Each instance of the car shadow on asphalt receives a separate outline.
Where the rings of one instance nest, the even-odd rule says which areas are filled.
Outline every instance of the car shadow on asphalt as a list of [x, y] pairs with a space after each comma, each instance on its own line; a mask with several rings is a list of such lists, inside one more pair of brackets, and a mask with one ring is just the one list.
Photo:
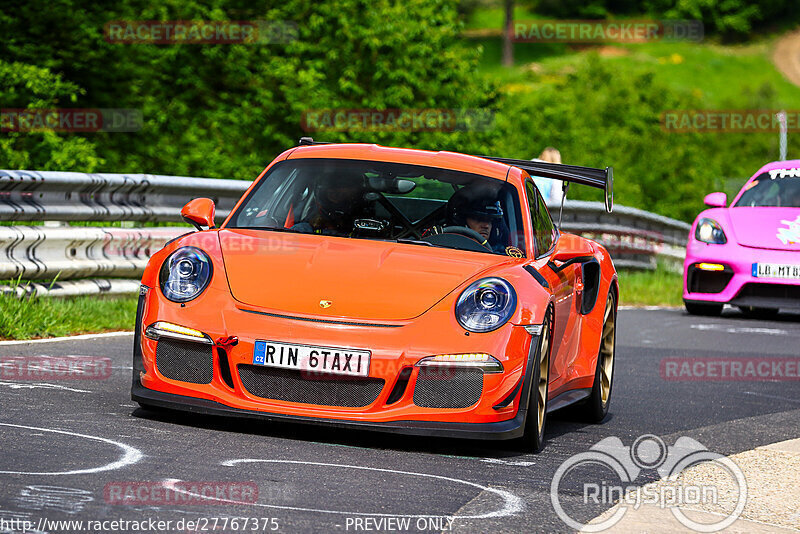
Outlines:
[[[201, 415], [173, 410], [136, 408], [132, 413], [134, 417], [168, 424], [208, 430], [250, 435], [268, 436], [274, 438], [347, 447], [381, 450], [479, 458], [516, 459], [527, 456], [535, 457], [534, 453], [528, 450], [517, 440], [481, 440], [437, 437], [433, 439], [424, 437], [348, 428], [322, 427], [304, 423], [260, 421], [248, 418]], [[548, 415], [544, 450], [539, 454], [546, 454], [549, 442], [553, 441], [566, 434], [580, 433], [584, 428], [597, 426], [583, 421], [579, 411], [568, 407]], [[610, 413], [603, 422], [609, 422], [614, 416]]]
[[[737, 308], [726, 306], [723, 310], [720, 316], [715, 317], [718, 318], [735, 320], [744, 323], [800, 323], [800, 313], [794, 311], [780, 311], [777, 315], [770, 317], [761, 317], [748, 315], [744, 313]], [[698, 319], [714, 319], [714, 316], [693, 316], [684, 310], [681, 315]]]

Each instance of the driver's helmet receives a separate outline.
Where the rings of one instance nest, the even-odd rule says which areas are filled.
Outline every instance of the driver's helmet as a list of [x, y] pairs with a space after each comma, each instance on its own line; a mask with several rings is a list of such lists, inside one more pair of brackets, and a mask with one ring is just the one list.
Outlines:
[[495, 200], [496, 196], [489, 191], [482, 188], [467, 186], [458, 190], [449, 200], [447, 206], [447, 217], [449, 225], [466, 226], [466, 218], [472, 218], [483, 221], [490, 221], [496, 223], [503, 219], [503, 211], [500, 202]]
[[325, 175], [317, 178], [314, 190], [315, 201], [321, 212], [327, 218], [333, 220], [341, 217], [345, 217], [354, 212], [363, 204], [365, 184], [362, 176]]

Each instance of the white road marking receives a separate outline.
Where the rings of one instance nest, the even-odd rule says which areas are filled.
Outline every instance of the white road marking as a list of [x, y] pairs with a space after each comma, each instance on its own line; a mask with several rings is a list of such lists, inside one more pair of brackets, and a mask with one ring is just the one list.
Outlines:
[[112, 332], [93, 334], [85, 334], [73, 336], [59, 337], [38, 339], [26, 340], [14, 340], [0, 341], [0, 346], [9, 345], [19, 345], [39, 343], [48, 343], [78, 340], [102, 338], [109, 337], [116, 337], [133, 335], [133, 331], [115, 331], [117, 332]]
[[[436, 479], [471, 486], [487, 492], [493, 493], [501, 497], [504, 503], [502, 509], [478, 515], [458, 516], [457, 519], [482, 519], [514, 515], [522, 511], [524, 507], [522, 499], [507, 491], [478, 484], [460, 479], [430, 474], [342, 464], [334, 464], [288, 460], [250, 459], [235, 459], [222, 462], [222, 465], [231, 467], [243, 463], [269, 463], [305, 465], [351, 469], [380, 472]], [[443, 514], [424, 514], [420, 515], [392, 514], [373, 512], [358, 512], [318, 509], [258, 503], [248, 503], [203, 496], [179, 489], [174, 485], [180, 480], [168, 478], [165, 482], [166, 487], [176, 492], [203, 499], [233, 504], [241, 504], [261, 507], [332, 514], [392, 517], [420, 518], [441, 517]]]
[[110, 439], [67, 431], [5, 423], [0, 423], [0, 426], [47, 432], [78, 437], [101, 442], [113, 445], [121, 449], [124, 453], [117, 461], [106, 464], [99, 467], [67, 471], [59, 472], [31, 472], [0, 470], [0, 474], [43, 475], [64, 475], [89, 474], [118, 469], [138, 462], [143, 456], [142, 452], [131, 446]]
[[535, 462], [525, 461], [510, 461], [501, 459], [493, 458], [481, 458], [480, 461], [487, 463], [506, 465], [511, 466], [515, 466], [526, 467], [535, 465]]
[[45, 389], [53, 389], [85, 393], [91, 393], [91, 390], [86, 390], [68, 387], [60, 385], [45, 383], [12, 382], [6, 381], [0, 381], [0, 386], [8, 386], [12, 389], [34, 389], [38, 388]]
[[720, 324], [692, 324], [691, 328], [703, 331], [722, 331], [722, 332], [738, 334], [738, 333], [751, 334], [780, 335], [786, 335], [790, 334], [787, 330], [771, 328], [745, 327], [731, 327]]
[[618, 306], [618, 310], [631, 311], [631, 310], [640, 311], [642, 310], [649, 311], [678, 310], [682, 308], [678, 307], [670, 306], [640, 306], [622, 305]]
[[24, 488], [16, 498], [18, 505], [22, 508], [38, 510], [42, 510], [49, 509], [64, 512], [70, 514], [75, 514], [82, 511], [86, 503], [94, 501], [90, 491], [74, 488], [56, 486], [36, 485], [32, 485]]

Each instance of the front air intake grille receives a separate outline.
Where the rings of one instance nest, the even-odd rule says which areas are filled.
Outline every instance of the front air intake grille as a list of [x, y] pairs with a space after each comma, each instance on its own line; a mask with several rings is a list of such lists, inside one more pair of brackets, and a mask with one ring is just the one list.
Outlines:
[[688, 291], [691, 293], [719, 293], [723, 291], [733, 277], [733, 271], [729, 268], [723, 271], [708, 271], [702, 270], [693, 265], [688, 268], [687, 280], [688, 284]]
[[187, 342], [165, 338], [161, 338], [157, 343], [156, 354], [156, 365], [160, 373], [167, 378], [180, 381], [198, 384], [210, 384], [213, 377], [213, 358], [211, 345], [192, 342]]
[[452, 367], [421, 367], [415, 385], [413, 400], [417, 406], [429, 408], [465, 408], [473, 405], [478, 402], [482, 394], [483, 386], [483, 371], [476, 369], [460, 369]]
[[759, 283], [745, 283], [739, 293], [730, 303], [735, 305], [744, 306], [769, 307], [782, 308], [800, 308], [800, 285]]
[[384, 386], [384, 379], [331, 375], [312, 376], [299, 371], [244, 364], [237, 365], [239, 376], [243, 385], [250, 394], [266, 399], [300, 403], [342, 407], [365, 407], [376, 401]]

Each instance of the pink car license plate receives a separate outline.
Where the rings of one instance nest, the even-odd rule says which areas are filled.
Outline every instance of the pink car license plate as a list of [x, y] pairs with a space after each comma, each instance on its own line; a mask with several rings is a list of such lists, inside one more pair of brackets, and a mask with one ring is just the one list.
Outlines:
[[800, 265], [765, 263], [754, 263], [752, 266], [752, 276], [759, 278], [788, 279], [795, 279], [800, 280]]

